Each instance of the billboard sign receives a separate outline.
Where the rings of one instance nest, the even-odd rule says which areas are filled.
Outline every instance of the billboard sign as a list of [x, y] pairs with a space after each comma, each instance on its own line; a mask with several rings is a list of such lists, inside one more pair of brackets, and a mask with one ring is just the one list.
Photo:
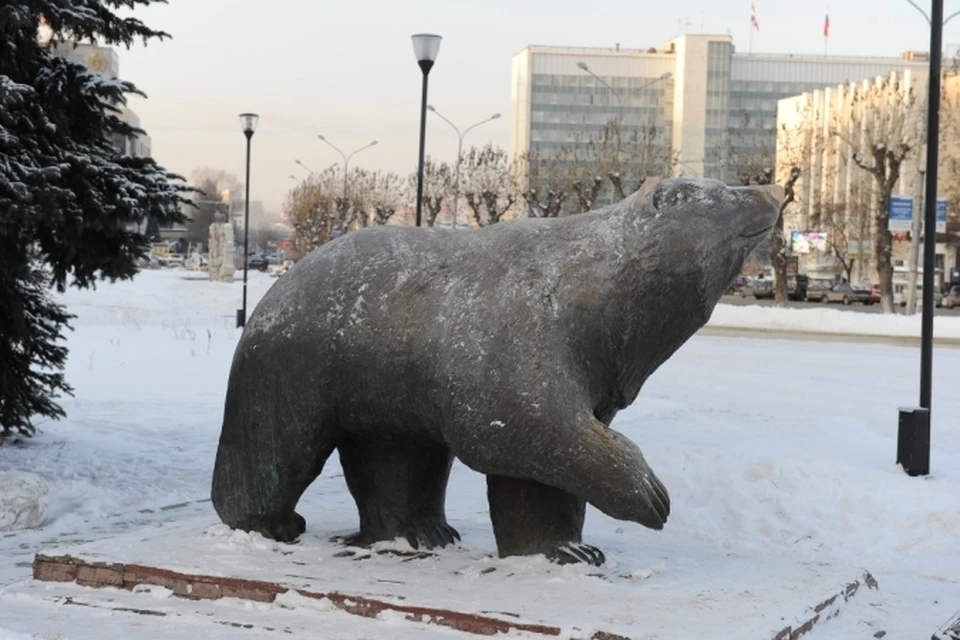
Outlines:
[[827, 251], [827, 234], [824, 232], [792, 231], [791, 236], [791, 252], [795, 254], [808, 254], [814, 250], [821, 252]]
[[[898, 231], [910, 231], [912, 222], [913, 208], [913, 198], [909, 196], [891, 196], [890, 203], [890, 212], [889, 229], [891, 232]], [[936, 233], [946, 233], [947, 209], [947, 200], [943, 198], [938, 198], [936, 212]]]

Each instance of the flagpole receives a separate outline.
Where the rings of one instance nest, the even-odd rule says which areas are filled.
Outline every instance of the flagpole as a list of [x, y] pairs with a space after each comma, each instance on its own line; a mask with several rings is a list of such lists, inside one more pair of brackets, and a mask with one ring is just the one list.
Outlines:
[[824, 58], [828, 57], [828, 49], [829, 27], [829, 4], [826, 8], [826, 13], [824, 25]]
[[752, 55], [753, 36], [754, 26], [753, 20], [751, 17], [751, 21], [749, 27], [749, 34], [750, 32], [749, 41], [749, 45], [748, 54]]

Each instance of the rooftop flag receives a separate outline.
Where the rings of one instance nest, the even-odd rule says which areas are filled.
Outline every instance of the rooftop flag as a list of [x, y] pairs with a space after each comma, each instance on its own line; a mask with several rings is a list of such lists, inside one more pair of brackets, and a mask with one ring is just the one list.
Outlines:
[[751, 13], [751, 23], [754, 29], [758, 31], [760, 30], [756, 9], [754, 3], [751, 3], [750, 7]]
[[823, 28], [823, 35], [826, 39], [829, 35], [830, 24], [829, 11], [828, 11], [825, 17]]

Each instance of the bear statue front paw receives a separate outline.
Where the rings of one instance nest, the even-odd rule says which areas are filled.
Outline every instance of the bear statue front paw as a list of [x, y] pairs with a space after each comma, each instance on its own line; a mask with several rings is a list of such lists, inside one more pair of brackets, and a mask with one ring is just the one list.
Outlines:
[[558, 545], [555, 550], [547, 554], [548, 559], [560, 564], [584, 563], [596, 566], [602, 566], [606, 561], [605, 555], [599, 548], [580, 542], [569, 542]]
[[418, 550], [422, 547], [428, 549], [440, 548], [454, 544], [461, 540], [460, 534], [451, 526], [444, 522], [436, 522], [426, 521], [415, 525], [404, 536], [411, 547]]
[[288, 516], [253, 516], [236, 528], [259, 533], [265, 537], [281, 542], [288, 543], [295, 542], [306, 529], [305, 519], [294, 511]]

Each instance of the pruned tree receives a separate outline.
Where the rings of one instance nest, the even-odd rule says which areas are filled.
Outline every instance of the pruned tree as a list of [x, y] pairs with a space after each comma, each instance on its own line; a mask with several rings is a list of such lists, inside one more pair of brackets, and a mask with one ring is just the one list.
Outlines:
[[857, 261], [862, 256], [850, 253], [851, 240], [853, 236], [851, 232], [851, 224], [848, 218], [846, 204], [842, 203], [836, 207], [830, 206], [825, 207], [823, 219], [825, 229], [827, 233], [827, 245], [832, 255], [844, 271], [847, 282], [853, 282], [853, 270]]
[[[780, 206], [780, 214], [772, 231], [771, 246], [771, 261], [774, 271], [775, 284], [774, 293], [774, 303], [778, 306], [785, 306], [788, 300], [787, 276], [787, 266], [789, 258], [789, 246], [784, 233], [784, 212], [790, 204], [796, 200], [796, 184], [801, 175], [801, 169], [795, 165], [790, 168], [789, 174], [783, 185], [784, 189], [784, 197]], [[761, 174], [764, 181], [758, 184], [771, 184], [773, 176], [772, 171]]]
[[[445, 162], [438, 162], [427, 156], [424, 163], [423, 222], [429, 227], [435, 226], [445, 202], [449, 204], [456, 196], [455, 169]], [[415, 170], [407, 179], [409, 198], [415, 203], [418, 174]]]
[[523, 196], [528, 206], [528, 216], [559, 215], [561, 211], [574, 214], [592, 210], [603, 204], [620, 200], [638, 189], [649, 176], [671, 176], [678, 162], [678, 154], [673, 151], [671, 141], [665, 136], [664, 129], [652, 121], [647, 125], [623, 130], [616, 120], [611, 120], [597, 132], [589, 135], [577, 134], [568, 141], [546, 152], [537, 149], [517, 159], [526, 175]]
[[241, 184], [236, 176], [224, 170], [204, 166], [194, 169], [191, 175], [192, 183], [199, 192], [185, 212], [188, 218], [185, 224], [187, 231], [184, 237], [188, 242], [207, 244], [209, 236], [209, 227], [214, 221], [216, 213], [220, 211], [225, 213], [229, 206], [229, 202], [222, 202], [224, 192], [234, 193], [240, 190]]
[[406, 182], [397, 174], [391, 172], [373, 171], [367, 171], [359, 182], [358, 187], [358, 209], [365, 220], [377, 225], [385, 225], [405, 203], [407, 197]]
[[[145, 133], [119, 118], [130, 94], [144, 95], [130, 82], [108, 77], [55, 54], [56, 47], [72, 48], [72, 38], [81, 37], [113, 47], [169, 37], [165, 32], [153, 30], [134, 17], [114, 13], [120, 3], [71, 0], [0, 3], [0, 260], [0, 438], [13, 433], [33, 435], [37, 416], [55, 419], [65, 416], [57, 397], [73, 392], [62, 374], [68, 350], [60, 343], [71, 316], [50, 295], [51, 286], [63, 293], [68, 285], [86, 289], [102, 279], [131, 279], [149, 248], [148, 237], [138, 230], [151, 218], [154, 225], [184, 222], [182, 211], [188, 187], [149, 157], [125, 156], [112, 139], [129, 139]], [[39, 24], [46, 24], [50, 38], [38, 38]], [[151, 5], [153, 0], [142, 0], [127, 5]]]
[[527, 205], [527, 216], [544, 218], [558, 217], [564, 209], [564, 203], [567, 202], [569, 185], [562, 156], [543, 154], [539, 147], [522, 154], [517, 161], [518, 172], [522, 173], [517, 179], [524, 184], [522, 195]]
[[464, 184], [464, 197], [478, 226], [486, 226], [499, 222], [510, 210], [517, 198], [517, 168], [503, 149], [488, 144], [481, 148], [472, 147], [464, 155], [461, 171]]
[[343, 200], [342, 195], [342, 179], [340, 174], [332, 169], [328, 169], [305, 180], [287, 194], [285, 207], [294, 235], [295, 254], [300, 258], [317, 247], [329, 241], [334, 231], [345, 231], [350, 222], [350, 216], [342, 206]]
[[874, 253], [879, 279], [882, 312], [893, 313], [893, 285], [892, 238], [889, 228], [889, 213], [891, 196], [900, 178], [902, 164], [919, 143], [921, 138], [922, 116], [918, 111], [912, 88], [903, 85], [899, 75], [893, 74], [876, 83], [867, 83], [845, 86], [842, 97], [846, 108], [834, 118], [830, 131], [845, 144], [850, 157], [857, 166], [873, 178], [876, 196], [873, 220]]
[[748, 112], [742, 110], [737, 126], [728, 127], [726, 133], [726, 148], [721, 155], [722, 169], [728, 180], [735, 178], [742, 186], [756, 183], [761, 179], [766, 179], [768, 185], [774, 173], [776, 149], [764, 138], [757, 138], [751, 134], [752, 129], [762, 126], [762, 122], [754, 122]]

